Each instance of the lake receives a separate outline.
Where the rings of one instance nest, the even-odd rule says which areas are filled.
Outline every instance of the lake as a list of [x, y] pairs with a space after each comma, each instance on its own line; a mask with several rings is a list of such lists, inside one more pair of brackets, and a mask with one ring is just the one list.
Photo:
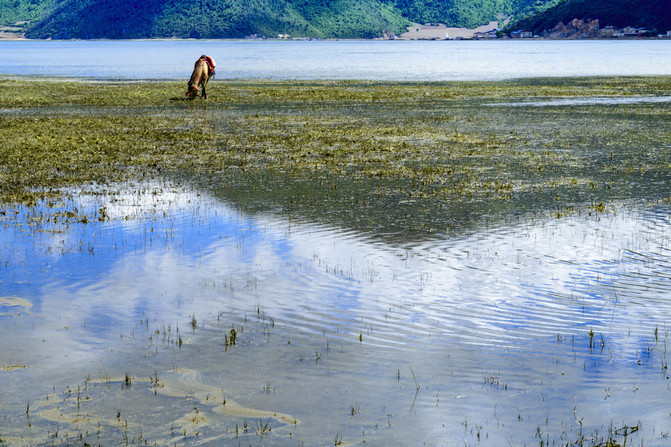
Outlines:
[[[135, 165], [127, 156], [128, 169], [155, 169], [171, 144], [184, 150], [183, 158], [215, 160], [218, 152], [237, 149], [267, 161], [292, 156], [305, 166], [331, 163], [341, 128], [359, 132], [349, 145], [361, 144], [375, 169], [359, 173], [355, 150], [335, 181], [326, 169], [297, 176], [282, 164], [267, 176], [253, 174], [253, 162], [240, 156], [238, 165], [208, 173], [157, 174], [155, 179], [109, 185], [93, 184], [32, 205], [0, 205], [0, 445], [251, 445], [518, 446], [619, 445], [668, 446], [671, 434], [669, 352], [671, 311], [671, 183], [667, 119], [671, 112], [671, 93], [657, 87], [656, 94], [609, 95], [609, 89], [582, 80], [571, 84], [581, 95], [561, 83], [497, 83], [493, 86], [419, 85], [397, 106], [389, 97], [399, 86], [341, 83], [345, 94], [317, 100], [332, 83], [283, 87], [277, 83], [222, 83], [226, 79], [496, 80], [521, 77], [669, 73], [669, 41], [512, 42], [260, 42], [230, 41], [46, 42], [0, 42], [0, 73], [5, 77], [71, 77], [114, 82], [71, 84], [52, 90], [56, 105], [40, 106], [41, 90], [16, 107], [11, 99], [0, 105], [0, 144], [24, 140], [11, 126], [62, 125], [81, 134], [37, 132], [26, 142], [24, 156], [39, 145], [95, 148], [110, 141], [153, 140], [149, 127], [133, 128], [135, 122], [155, 123], [162, 140], [151, 146], [151, 163]], [[206, 102], [184, 100], [174, 84], [162, 85], [160, 104], [106, 103], [120, 79], [124, 96], [135, 80], [185, 79], [200, 53], [212, 54], [219, 63], [219, 79], [228, 96], [215, 94]], [[458, 190], [462, 200], [433, 206], [421, 181], [436, 181], [446, 198]], [[377, 173], [389, 168], [383, 157], [404, 168], [392, 182], [377, 182]], [[200, 147], [188, 134], [215, 134], [216, 147]], [[82, 86], [98, 88], [91, 103], [82, 105]], [[104, 130], [85, 135], [69, 122]], [[310, 145], [308, 152], [289, 152], [289, 145]], [[133, 94], [141, 98], [148, 86], [140, 83]], [[407, 162], [414, 150], [426, 155]], [[290, 97], [273, 105], [278, 94]], [[512, 93], [523, 85], [524, 97]]]
[[239, 41], [215, 40], [193, 41], [152, 40], [148, 41], [0, 41], [0, 74], [57, 77], [76, 77], [118, 79], [188, 79], [194, 61], [205, 52], [218, 62], [217, 79], [354, 79], [404, 81], [495, 80], [525, 77], [618, 75], [671, 75], [671, 40], [547, 41], [543, 40], [461, 41]]

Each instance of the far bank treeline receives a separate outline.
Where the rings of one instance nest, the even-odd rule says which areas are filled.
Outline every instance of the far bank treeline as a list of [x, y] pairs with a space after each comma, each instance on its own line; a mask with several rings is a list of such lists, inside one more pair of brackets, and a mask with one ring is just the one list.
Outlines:
[[274, 37], [282, 34], [294, 37], [327, 38], [374, 38], [402, 34], [411, 23], [445, 23], [451, 26], [475, 27], [501, 17], [527, 17], [559, 2], [559, 0], [238, 0], [0, 0], [0, 26], [14, 26], [18, 21], [24, 28], [26, 37], [39, 39], [152, 38], [241, 38], [252, 34]]

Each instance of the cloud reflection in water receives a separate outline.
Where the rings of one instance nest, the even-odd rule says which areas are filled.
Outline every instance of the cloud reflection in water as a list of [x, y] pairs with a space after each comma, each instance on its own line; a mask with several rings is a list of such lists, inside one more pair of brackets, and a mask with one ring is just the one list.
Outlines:
[[[17, 382], [10, 402], [20, 406], [25, 396], [45, 394], [55, 384], [74, 384], [103, 369], [116, 377], [130, 370], [146, 376], [177, 364], [199, 371], [206, 383], [219, 384], [247, 406], [273, 408], [301, 419], [289, 438], [270, 435], [274, 445], [329, 443], [338, 435], [348, 442], [450, 443], [533, 443], [538, 428], [552, 439], [577, 439], [581, 424], [590, 429], [642, 422], [646, 445], [662, 445], [669, 414], [663, 410], [669, 391], [664, 364], [670, 307], [669, 208], [633, 209], [530, 223], [521, 221], [444, 240], [409, 242], [406, 248], [392, 247], [343, 229], [283, 219], [273, 214], [246, 215], [187, 189], [150, 188], [125, 196], [81, 197], [80, 209], [105, 209], [112, 221], [62, 225], [4, 226], [0, 234], [4, 268], [0, 269], [1, 296], [17, 296], [33, 304], [29, 314], [0, 316], [1, 331], [11, 343], [2, 344], [0, 363], [26, 364], [23, 374], [33, 385]], [[182, 348], [146, 342], [155, 327], [179, 331], [187, 344]], [[227, 353], [223, 340], [231, 326], [244, 329], [241, 346]], [[274, 385], [275, 393], [257, 393], [266, 383]], [[159, 437], [147, 427], [145, 437]], [[189, 327], [193, 317], [199, 330]]]

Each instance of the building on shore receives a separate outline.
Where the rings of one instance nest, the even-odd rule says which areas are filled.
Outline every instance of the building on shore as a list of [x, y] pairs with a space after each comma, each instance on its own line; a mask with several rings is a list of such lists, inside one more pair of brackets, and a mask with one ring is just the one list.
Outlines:
[[624, 37], [625, 35], [624, 31], [621, 29], [610, 25], [604, 27], [599, 30], [600, 37], [615, 38]]
[[500, 37], [501, 33], [500, 29], [495, 29], [491, 30], [482, 32], [476, 32], [473, 37], [475, 39], [495, 39], [499, 37]]
[[533, 32], [528, 30], [516, 30], [518, 31], [513, 31], [510, 33], [510, 37], [513, 38], [532, 38], [533, 36]]

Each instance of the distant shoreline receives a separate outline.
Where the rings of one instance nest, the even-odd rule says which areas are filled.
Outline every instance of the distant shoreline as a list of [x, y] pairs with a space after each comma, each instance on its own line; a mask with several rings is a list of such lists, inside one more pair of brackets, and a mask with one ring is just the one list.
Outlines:
[[[407, 31], [392, 39], [377, 38], [371, 39], [360, 38], [362, 39], [313, 38], [277, 39], [278, 38], [255, 39], [249, 40], [270, 40], [274, 41], [291, 40], [444, 40], [447, 33], [450, 39], [469, 39], [474, 37], [477, 32], [484, 32], [489, 31], [498, 27], [498, 21], [492, 21], [487, 24], [472, 29], [457, 27], [448, 27], [444, 24], [427, 25], [415, 24], [409, 26]], [[23, 32], [10, 30], [8, 26], [4, 29], [0, 28], [0, 40], [51, 40], [49, 39], [26, 39]], [[156, 38], [136, 39], [127, 39], [130, 40], [214, 40], [212, 39], [187, 39], [163, 37]], [[217, 40], [247, 40], [244, 38], [222, 38]], [[60, 40], [107, 40], [105, 39], [57, 39]], [[111, 40], [127, 40], [125, 39], [108, 39]]]
[[548, 38], [542, 37], [511, 39], [507, 37], [497, 39], [493, 38], [478, 39], [473, 37], [466, 37], [462, 36], [454, 37], [456, 35], [450, 33], [448, 39], [436, 37], [422, 37], [414, 38], [398, 37], [394, 39], [383, 39], [379, 38], [373, 39], [334, 39], [330, 38], [300, 39], [275, 39], [271, 38], [265, 39], [224, 38], [210, 39], [176, 38], [149, 38], [127, 39], [110, 39], [106, 38], [88, 39], [29, 39], [24, 37], [8, 36], [0, 35], [0, 42], [37, 42], [58, 41], [63, 42], [86, 41], [210, 41], [214, 40], [219, 41], [265, 41], [280, 42], [285, 41], [289, 42], [304, 41], [390, 41], [394, 40], [399, 41], [446, 41], [459, 40], [463, 41], [474, 40], [482, 40], [493, 41], [502, 40], [537, 41], [542, 40], [546, 41], [569, 40], [581, 41], [591, 40], [616, 41], [629, 40], [671, 40], [668, 36], [604, 38]]
[[[483, 33], [499, 27], [499, 21], [490, 21], [489, 23], [472, 29], [460, 27], [449, 27], [444, 24], [421, 24], [415, 23], [408, 27], [407, 31], [392, 39], [379, 38], [369, 39], [364, 38], [358, 39], [318, 38], [298, 38], [280, 39], [276, 38], [256, 39], [249, 40], [269, 40], [274, 41], [291, 40], [363, 40], [445, 40], [447, 35], [449, 39], [470, 39], [474, 37], [477, 32]], [[25, 40], [52, 40], [50, 39], [29, 39], [25, 38], [25, 33], [12, 27], [0, 27], [0, 41]], [[133, 39], [60, 39], [57, 40], [169, 40], [248, 40], [244, 38], [198, 39], [191, 39], [163, 37], [155, 38]]]
[[[509, 40], [509, 36], [500, 39], [484, 36], [488, 33], [493, 33], [501, 27], [498, 21], [490, 21], [489, 23], [475, 28], [449, 27], [444, 24], [412, 24], [406, 32], [392, 38], [356, 38], [352, 39], [342, 38], [291, 38], [285, 39], [275, 38], [251, 39], [242, 37], [238, 38], [217, 38], [205, 39], [166, 37], [126, 39], [99, 38], [93, 39], [28, 39], [23, 32], [7, 30], [9, 27], [0, 27], [0, 41], [48, 41], [52, 40], [61, 41], [98, 41], [102, 40], [115, 41], [206, 41], [210, 40], [231, 41], [362, 41], [389, 40], [416, 41], [455, 40]], [[540, 37], [536, 36], [517, 39], [516, 40], [612, 40], [615, 38], [608, 37], [562, 38]], [[646, 37], [618, 37], [617, 40], [671, 40], [671, 36], [648, 36]]]

